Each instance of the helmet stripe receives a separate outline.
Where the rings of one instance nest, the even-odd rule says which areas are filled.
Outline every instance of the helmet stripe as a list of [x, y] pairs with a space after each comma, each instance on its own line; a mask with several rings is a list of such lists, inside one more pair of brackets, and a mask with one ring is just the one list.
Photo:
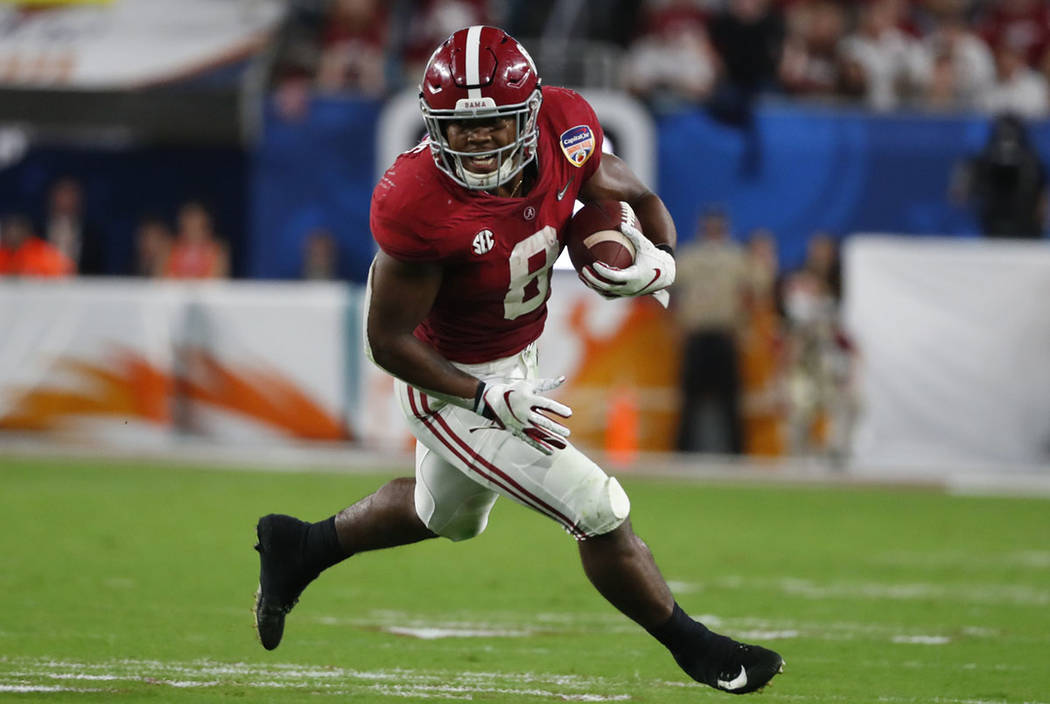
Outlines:
[[468, 88], [468, 99], [481, 99], [479, 58], [481, 33], [483, 28], [480, 24], [469, 27], [466, 38], [466, 81]]

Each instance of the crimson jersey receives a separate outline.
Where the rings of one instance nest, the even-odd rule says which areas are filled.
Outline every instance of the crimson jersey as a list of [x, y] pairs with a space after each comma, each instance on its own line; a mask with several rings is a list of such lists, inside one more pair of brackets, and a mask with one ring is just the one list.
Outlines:
[[543, 330], [552, 267], [564, 244], [564, 231], [581, 185], [596, 171], [600, 163], [603, 134], [593, 109], [580, 95], [568, 89], [545, 86], [538, 120], [537, 162], [539, 179], [525, 197], [505, 198], [463, 188], [438, 170], [426, 142], [399, 156], [374, 189], [370, 217], [371, 231], [380, 248], [393, 258], [408, 262], [439, 262], [445, 275], [432, 309], [415, 331], [417, 337], [433, 345], [445, 358], [462, 363], [479, 363], [513, 355], [535, 340]]

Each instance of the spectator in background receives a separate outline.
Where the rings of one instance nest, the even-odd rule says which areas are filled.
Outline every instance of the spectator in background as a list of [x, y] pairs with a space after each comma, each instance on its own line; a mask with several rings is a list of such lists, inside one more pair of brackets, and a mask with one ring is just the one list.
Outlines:
[[140, 222], [135, 235], [136, 257], [135, 262], [134, 275], [151, 278], [157, 278], [165, 275], [172, 246], [173, 237], [169, 225], [162, 219], [155, 216], [146, 216]]
[[754, 119], [754, 105], [759, 94], [774, 87], [779, 76], [785, 30], [783, 18], [778, 7], [772, 5], [770, 0], [727, 0], [724, 10], [713, 17], [709, 24], [709, 34], [720, 60], [720, 80], [707, 107], [715, 118], [742, 129], [744, 140], [739, 172], [746, 177], [755, 177], [759, 171], [761, 159], [761, 142]]
[[643, 6], [648, 6], [649, 11], [663, 12], [667, 6], [696, 5], [695, 0], [538, 0], [510, 0], [502, 3], [490, 3], [497, 6], [503, 5], [506, 10], [503, 14], [507, 25], [515, 36], [558, 41], [569, 39], [583, 39], [614, 44], [626, 48], [638, 33]]
[[20, 215], [13, 215], [6, 218], [0, 226], [0, 275], [7, 276], [36, 277], [63, 277], [76, 273], [73, 261], [57, 248], [35, 235], [32, 224], [27, 217]]
[[857, 30], [846, 37], [841, 44], [843, 87], [846, 94], [862, 98], [868, 106], [876, 110], [892, 110], [903, 101], [922, 94], [929, 79], [931, 71], [930, 59], [917, 41], [901, 30], [901, 0], [872, 0], [861, 8]]
[[1009, 41], [1004, 41], [995, 48], [995, 80], [978, 97], [980, 107], [993, 114], [1012, 113], [1027, 119], [1037, 119], [1045, 117], [1050, 111], [1050, 99], [1045, 78], [1026, 64], [1021, 46], [1012, 45]]
[[746, 271], [743, 251], [730, 237], [728, 215], [719, 208], [711, 208], [702, 215], [697, 239], [681, 247], [677, 256], [677, 275], [672, 298], [675, 316], [684, 344], [680, 377], [682, 400], [677, 446], [680, 451], [738, 454], [742, 451], [737, 333], [743, 317], [743, 295]]
[[972, 204], [976, 209], [982, 233], [991, 238], [1038, 238], [1043, 236], [1047, 214], [1047, 182], [1046, 169], [1033, 145], [1022, 121], [1016, 116], [1004, 115], [995, 119], [991, 126], [987, 142], [980, 154], [960, 165], [953, 179], [951, 196], [955, 202]]
[[989, 45], [996, 47], [1007, 45], [1019, 55], [1022, 63], [1029, 66], [1037, 66], [1046, 55], [1050, 42], [1050, 9], [1044, 0], [997, 0], [993, 2], [987, 2], [979, 22], [979, 30]]
[[744, 291], [745, 320], [741, 330], [740, 345], [740, 363], [742, 394], [741, 408], [743, 427], [744, 451], [749, 455], [776, 456], [784, 454], [785, 443], [782, 429], [785, 404], [782, 374], [782, 331], [777, 298], [779, 266], [776, 240], [771, 231], [760, 229], [750, 233], [746, 248]]
[[83, 193], [79, 182], [70, 177], [63, 177], [55, 182], [50, 189], [43, 228], [45, 239], [73, 262], [75, 271], [82, 275], [101, 275], [107, 273], [104, 259], [105, 251], [102, 232], [87, 223], [83, 211]]
[[785, 277], [783, 295], [786, 326], [786, 373], [789, 404], [788, 437], [791, 453], [798, 455], [829, 455], [840, 460], [845, 454], [855, 406], [852, 397], [851, 378], [852, 348], [841, 329], [839, 304], [842, 288], [839, 252], [836, 240], [826, 233], [818, 232], [809, 239], [804, 266]]
[[229, 259], [226, 245], [215, 235], [211, 215], [200, 201], [189, 201], [180, 208], [178, 215], [178, 230], [165, 269], [165, 276], [172, 278], [222, 278], [229, 275]]
[[305, 280], [332, 280], [338, 278], [338, 242], [332, 233], [326, 228], [317, 228], [308, 233], [304, 241], [302, 275]]
[[350, 91], [374, 97], [381, 97], [387, 89], [385, 49], [388, 37], [388, 12], [385, 4], [374, 0], [332, 0], [322, 31], [320, 56], [316, 81], [318, 89], [325, 92], [337, 92]]
[[798, 96], [831, 97], [837, 93], [840, 82], [840, 62], [838, 50], [846, 29], [846, 15], [841, 5], [831, 0], [817, 0], [810, 2], [799, 2], [788, 8], [787, 25], [788, 29], [780, 71], [781, 86], [787, 92]]
[[310, 99], [320, 63], [321, 47], [320, 37], [326, 17], [327, 8], [322, 6], [321, 0], [306, 1], [296, 0], [290, 4], [289, 10], [273, 42], [270, 80], [273, 86], [273, 103], [278, 115], [288, 122], [301, 122], [309, 112]]
[[491, 19], [486, 0], [421, 0], [413, 3], [412, 11], [408, 18], [402, 57], [404, 82], [414, 88], [420, 81], [426, 64], [435, 48], [456, 31], [464, 27], [490, 23]]
[[717, 56], [707, 37], [703, 16], [689, 0], [673, 0], [665, 7], [649, 16], [647, 32], [633, 43], [625, 57], [624, 82], [627, 90], [646, 103], [656, 112], [672, 111], [681, 107], [700, 104], [709, 94], [714, 85], [717, 72]]
[[978, 105], [979, 97], [985, 93], [995, 80], [995, 66], [991, 52], [984, 40], [969, 29], [966, 21], [964, 4], [959, 0], [943, 0], [938, 6], [930, 8], [931, 29], [921, 43], [927, 55], [925, 60], [931, 65], [930, 79], [922, 102], [926, 107], [937, 110], [974, 110]]
[[744, 104], [744, 109], [749, 109], [748, 102], [760, 92], [773, 87], [778, 77], [785, 34], [784, 20], [779, 8], [771, 4], [770, 0], [727, 0], [724, 10], [710, 19], [709, 34], [720, 59], [725, 82], [724, 89], [731, 90]]

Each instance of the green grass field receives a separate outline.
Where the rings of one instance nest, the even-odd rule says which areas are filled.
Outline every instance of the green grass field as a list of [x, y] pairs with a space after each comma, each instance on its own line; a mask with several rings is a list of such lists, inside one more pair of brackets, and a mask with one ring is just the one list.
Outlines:
[[[573, 541], [551, 522], [504, 500], [496, 506], [487, 533], [463, 544], [437, 541], [356, 557], [328, 572], [305, 592], [279, 649], [267, 653], [256, 643], [249, 613], [258, 574], [253, 527], [258, 516], [274, 510], [319, 520], [374, 489], [388, 476], [202, 470], [94, 462], [0, 460], [0, 700], [72, 702], [189, 701], [288, 702], [346, 699], [362, 702], [432, 702], [437, 699], [483, 702], [612, 701], [665, 703], [727, 700], [731, 697], [688, 682], [661, 646], [607, 605], [591, 588], [580, 570]], [[1050, 703], [1050, 504], [1048, 500], [959, 497], [929, 491], [706, 484], [620, 476], [633, 501], [634, 528], [649, 544], [684, 608], [717, 630], [779, 649], [787, 661], [786, 672], [755, 698], [768, 702], [934, 702], [950, 704]]]

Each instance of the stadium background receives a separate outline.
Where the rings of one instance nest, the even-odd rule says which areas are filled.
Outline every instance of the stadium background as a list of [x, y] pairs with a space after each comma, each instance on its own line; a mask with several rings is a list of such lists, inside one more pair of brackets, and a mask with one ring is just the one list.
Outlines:
[[[623, 480], [635, 501], [635, 519], [683, 599], [712, 612], [732, 633], [781, 640], [798, 677], [768, 695], [785, 701], [1042, 702], [1048, 680], [1035, 654], [1046, 648], [1050, 469], [1050, 262], [1045, 231], [986, 237], [965, 180], [1011, 97], [1003, 77], [963, 90], [974, 68], [958, 68], [956, 89], [943, 85], [943, 23], [958, 16], [992, 59], [1022, 55], [1027, 89], [1015, 102], [1038, 160], [1050, 164], [1044, 57], [1050, 36], [1047, 3], [933, 0], [901, 2], [544, 1], [113, 0], [106, 2], [0, 3], [0, 234], [21, 214], [46, 239], [53, 186], [70, 178], [82, 189], [80, 221], [96, 255], [91, 270], [59, 278], [0, 275], [0, 550], [14, 566], [0, 577], [13, 609], [0, 620], [0, 696], [173, 698], [293, 700], [304, 691], [408, 701], [463, 697], [481, 701], [604, 700], [683, 701], [676, 671], [584, 589], [563, 537], [512, 506], [474, 546], [411, 550], [363, 562], [355, 580], [318, 583], [321, 611], [297, 611], [300, 642], [282, 646], [280, 663], [260, 660], [242, 615], [254, 586], [250, 526], [270, 509], [325, 516], [411, 465], [411, 446], [385, 377], [364, 359], [360, 337], [362, 282], [374, 249], [366, 220], [372, 186], [393, 155], [419, 138], [414, 78], [433, 44], [459, 26], [480, 20], [507, 26], [534, 54], [545, 83], [575, 86], [594, 102], [615, 150], [649, 181], [671, 209], [684, 249], [710, 213], [724, 214], [741, 250], [764, 231], [775, 244], [777, 273], [765, 308], [750, 309], [740, 328], [752, 344], [740, 352], [746, 452], [676, 452], [684, 332], [677, 317], [648, 301], [606, 303], [583, 288], [571, 271], [556, 271], [542, 356], [546, 370], [570, 377], [559, 398], [575, 408], [573, 435]], [[789, 67], [731, 69], [733, 59], [773, 36], [776, 52], [827, 66], [827, 38], [805, 32], [830, 16], [834, 47], [848, 46], [870, 14], [889, 7], [912, 55], [928, 49], [928, 73], [900, 74], [887, 98], [843, 77], [817, 84]], [[152, 218], [174, 230], [189, 201], [202, 201], [229, 256], [228, 275], [194, 281], [142, 272], [143, 228]], [[842, 288], [816, 322], [792, 307], [789, 294], [819, 232], [841, 250]], [[725, 35], [725, 16], [757, 11], [761, 32]], [[788, 351], [816, 339], [815, 367], [792, 363]], [[459, 577], [506, 595], [463, 599]], [[561, 652], [593, 653], [614, 638], [623, 644], [597, 661]], [[86, 615], [78, 598], [86, 592], [96, 607]], [[427, 600], [412, 588], [432, 581]]]

